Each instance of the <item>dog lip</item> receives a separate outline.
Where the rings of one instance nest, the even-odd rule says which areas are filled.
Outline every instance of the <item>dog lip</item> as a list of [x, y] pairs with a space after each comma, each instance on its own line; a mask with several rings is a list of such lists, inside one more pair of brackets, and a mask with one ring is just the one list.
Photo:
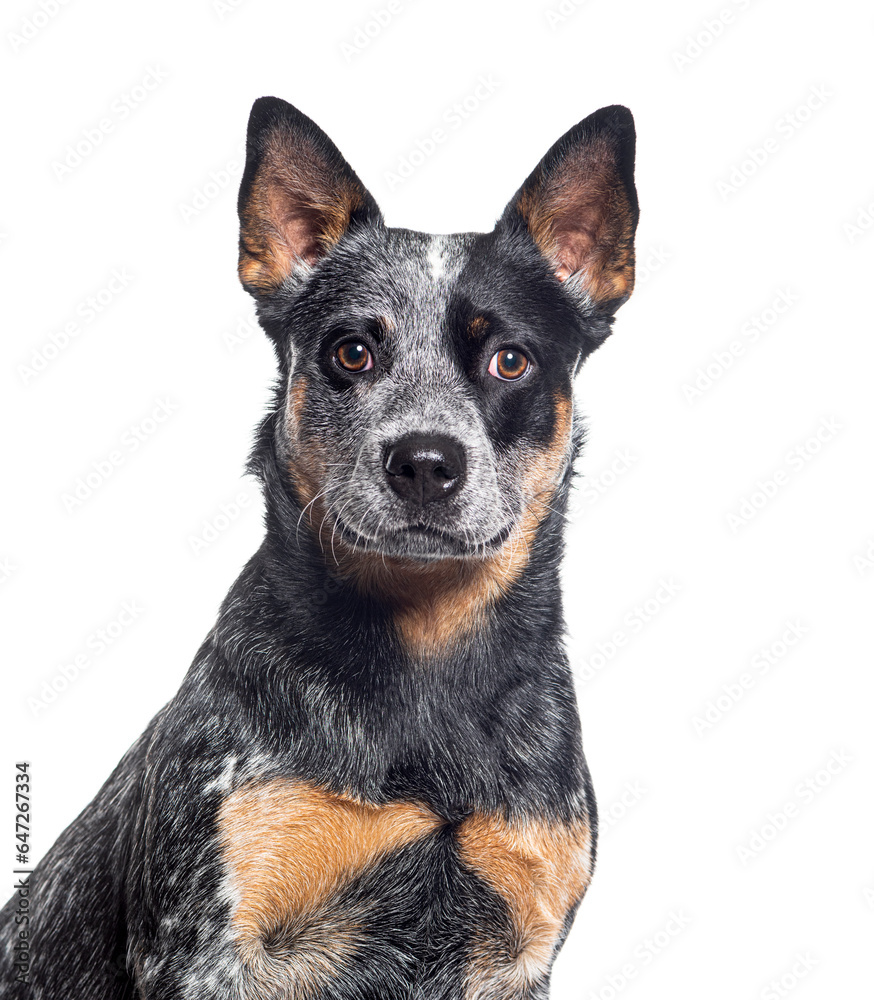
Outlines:
[[413, 523], [394, 531], [395, 534], [418, 533], [425, 534], [445, 540], [455, 542], [460, 542], [464, 540], [461, 537], [431, 526], [419, 523]]
[[[381, 538], [372, 538], [344, 523], [338, 516], [335, 520], [335, 526], [343, 538], [355, 547], [378, 551], [383, 543], [411, 536], [422, 535], [429, 539], [441, 542], [453, 548], [452, 552], [421, 552], [422, 557], [431, 558], [445, 556], [484, 555], [504, 544], [510, 536], [513, 525], [508, 524], [488, 540], [471, 545], [470, 540], [465, 537], [430, 526], [417, 523], [396, 528], [387, 533]], [[409, 553], [412, 557], [417, 554]]]
[[[466, 538], [431, 526], [420, 524], [413, 524], [399, 530], [401, 534], [417, 532], [439, 538], [453, 543], [468, 544]], [[507, 540], [512, 529], [512, 525], [507, 525], [493, 537], [483, 542], [476, 543], [476, 548], [488, 548], [502, 544]]]

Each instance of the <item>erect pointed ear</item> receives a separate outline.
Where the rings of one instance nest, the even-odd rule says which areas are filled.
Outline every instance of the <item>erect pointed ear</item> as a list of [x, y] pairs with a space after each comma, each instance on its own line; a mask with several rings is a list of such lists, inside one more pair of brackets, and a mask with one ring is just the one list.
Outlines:
[[246, 164], [237, 203], [240, 221], [239, 276], [245, 288], [257, 297], [273, 293], [298, 268], [313, 264], [326, 254], [353, 224], [382, 222], [375, 202], [329, 138], [311, 120], [285, 101], [272, 97], [262, 97], [254, 102], [248, 123]]
[[634, 236], [639, 214], [634, 178], [635, 130], [631, 112], [623, 106], [611, 106], [597, 111], [568, 131], [547, 153], [505, 209], [500, 223], [514, 227], [524, 226], [545, 258], [551, 263], [556, 277], [572, 291], [583, 294], [603, 312], [612, 313], [630, 296], [634, 281]]

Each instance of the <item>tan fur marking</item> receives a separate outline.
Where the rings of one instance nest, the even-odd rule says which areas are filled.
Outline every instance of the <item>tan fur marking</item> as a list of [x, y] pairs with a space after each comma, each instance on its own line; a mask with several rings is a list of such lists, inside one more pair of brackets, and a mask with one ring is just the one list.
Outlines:
[[468, 325], [468, 335], [471, 337], [479, 337], [486, 333], [490, 325], [488, 320], [483, 316], [477, 316], [472, 319]]
[[527, 560], [527, 549], [510, 539], [499, 554], [478, 560], [447, 559], [425, 564], [392, 558], [355, 559], [352, 571], [360, 588], [379, 595], [391, 605], [396, 628], [409, 652], [424, 657], [434, 655], [484, 623], [489, 609], [520, 575]]
[[[318, 509], [310, 506], [319, 495], [326, 478], [329, 456], [320, 438], [307, 433], [304, 423], [308, 386], [307, 380], [301, 376], [295, 376], [289, 391], [286, 407], [286, 423], [291, 444], [291, 453], [288, 468], [293, 486], [299, 501], [306, 511], [310, 523], [318, 532], [327, 519], [327, 513], [320, 505]], [[317, 512], [320, 516], [318, 521], [312, 520]]]
[[523, 483], [523, 490], [526, 496], [530, 497], [529, 508], [536, 516], [538, 525], [547, 512], [547, 505], [552, 497], [569, 452], [573, 413], [573, 404], [571, 398], [557, 393], [554, 400], [555, 410], [555, 427], [552, 439], [547, 448], [532, 451]]
[[517, 991], [534, 982], [548, 971], [568, 912], [584, 895], [591, 876], [591, 841], [587, 824], [582, 820], [569, 824], [532, 819], [509, 822], [501, 816], [475, 814], [463, 822], [458, 832], [459, 851], [463, 860], [507, 902], [513, 926], [510, 939], [502, 941], [479, 940], [474, 950], [468, 976], [467, 1000], [483, 1000]]
[[289, 413], [293, 427], [296, 429], [300, 428], [306, 403], [306, 397], [308, 385], [307, 380], [301, 376], [297, 376], [290, 387], [289, 398]]
[[[421, 803], [396, 801], [379, 806], [340, 795], [303, 782], [279, 779], [247, 785], [229, 796], [220, 807], [218, 822], [223, 856], [236, 899], [232, 922], [239, 953], [252, 977], [288, 991], [278, 994], [296, 999], [305, 995], [307, 985], [328, 980], [344, 957], [355, 951], [355, 914], [339, 914], [331, 910], [331, 899], [342, 885], [391, 852], [420, 839], [439, 828], [444, 822]], [[265, 947], [265, 941], [278, 938], [285, 942], [280, 962]]]

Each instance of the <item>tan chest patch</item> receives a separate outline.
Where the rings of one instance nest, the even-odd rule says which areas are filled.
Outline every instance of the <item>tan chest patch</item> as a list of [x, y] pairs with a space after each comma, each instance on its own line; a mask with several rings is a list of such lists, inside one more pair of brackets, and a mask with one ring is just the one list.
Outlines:
[[467, 1000], [489, 1000], [534, 982], [549, 970], [567, 913], [582, 898], [590, 881], [592, 868], [591, 837], [584, 821], [568, 824], [532, 819], [510, 822], [499, 816], [474, 814], [461, 825], [458, 835], [459, 851], [463, 860], [506, 901], [513, 926], [509, 939], [498, 941], [482, 936], [475, 941], [466, 994]]
[[[345, 885], [396, 850], [420, 840], [444, 826], [446, 822], [422, 803], [399, 801], [378, 805], [333, 793], [301, 781], [279, 779], [248, 784], [225, 798], [218, 815], [220, 845], [234, 898], [232, 929], [245, 979], [243, 994], [266, 1000], [301, 1000], [325, 987], [353, 957], [367, 921], [366, 913], [342, 912], [333, 904]], [[591, 843], [586, 823], [564, 824], [532, 819], [512, 823], [498, 816], [475, 813], [458, 825], [456, 839], [460, 860], [506, 902], [511, 922], [510, 934], [499, 936], [494, 928], [475, 931], [465, 996], [469, 1000], [490, 1000], [536, 981], [549, 969], [568, 912], [584, 894], [591, 874]]]
[[[331, 898], [350, 880], [389, 853], [428, 835], [444, 824], [442, 820], [422, 803], [402, 802], [374, 805], [325, 791], [307, 783], [283, 779], [247, 785], [224, 800], [218, 818], [222, 851], [236, 900], [232, 918], [234, 937], [248, 974], [255, 978], [264, 991], [257, 996], [282, 996], [294, 1000], [327, 981], [355, 948], [356, 927], [354, 915], [335, 914], [330, 907]], [[278, 938], [285, 943], [278, 958], [265, 944]]]

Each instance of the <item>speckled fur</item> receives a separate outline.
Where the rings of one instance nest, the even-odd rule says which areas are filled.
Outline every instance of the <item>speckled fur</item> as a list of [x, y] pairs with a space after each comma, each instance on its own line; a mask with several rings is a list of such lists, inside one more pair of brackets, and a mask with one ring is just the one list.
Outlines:
[[[591, 875], [598, 825], [563, 639], [559, 574], [563, 518], [582, 429], [571, 413], [573, 375], [610, 331], [613, 314], [631, 289], [637, 204], [632, 178], [635, 133], [626, 109], [604, 108], [564, 135], [516, 195], [492, 233], [434, 237], [385, 227], [374, 202], [326, 136], [298, 111], [268, 97], [254, 106], [241, 197], [241, 272], [277, 353], [279, 372], [274, 404], [260, 427], [251, 461], [266, 497], [266, 539], [232, 588], [177, 694], [125, 756], [99, 794], [50, 849], [32, 878], [32, 960], [29, 985], [15, 982], [12, 966], [17, 930], [11, 901], [0, 916], [4, 946], [1, 1000], [545, 1000], [552, 963]], [[439, 430], [461, 441], [469, 460], [463, 490], [421, 514], [426, 528], [408, 531], [410, 513], [384, 485], [381, 455], [389, 442], [409, 429]], [[354, 383], [331, 367], [329, 347], [343, 331], [376, 339], [381, 364], [372, 377]], [[489, 354], [506, 342], [527, 350], [536, 367], [519, 385], [492, 384], [485, 372]], [[300, 845], [251, 872], [243, 865], [247, 809], [263, 843]], [[428, 593], [436, 623], [412, 644], [398, 610]], [[294, 802], [307, 802], [322, 841], [310, 844], [294, 821]], [[418, 820], [403, 837], [378, 820], [382, 806]], [[304, 863], [335, 852], [310, 900]], [[379, 844], [341, 835], [344, 814]], [[289, 864], [298, 888], [275, 883]], [[444, 584], [456, 572], [465, 603]], [[258, 893], [276, 892], [273, 907], [261, 906]], [[250, 918], [245, 941], [239, 928], [244, 905]], [[332, 186], [343, 196], [325, 205]]]

